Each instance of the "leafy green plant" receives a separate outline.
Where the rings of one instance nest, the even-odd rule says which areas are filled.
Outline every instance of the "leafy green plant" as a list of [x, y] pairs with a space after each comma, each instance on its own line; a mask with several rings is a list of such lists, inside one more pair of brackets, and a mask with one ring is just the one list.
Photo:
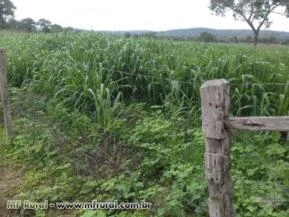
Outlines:
[[[124, 212], [120, 210], [92, 211], [81, 210], [77, 216], [132, 216], [136, 217], [153, 216], [167, 217], [192, 216], [202, 217], [207, 216], [207, 191], [203, 168], [205, 143], [200, 129], [200, 87], [206, 80], [224, 78], [231, 82], [231, 112], [235, 115], [288, 115], [288, 80], [289, 56], [287, 47], [261, 47], [255, 50], [245, 45], [208, 44], [155, 39], [126, 37], [83, 32], [64, 32], [55, 34], [2, 34], [0, 40], [0, 45], [7, 49], [8, 61], [8, 76], [14, 114], [15, 138], [12, 145], [3, 144], [3, 158], [10, 159], [27, 168], [24, 185], [14, 193], [19, 197], [40, 201], [47, 198], [52, 201], [111, 200], [128, 201], [145, 200], [153, 203], [152, 210]], [[281, 217], [288, 216], [288, 146], [278, 144], [275, 134], [248, 134], [237, 137], [232, 146], [232, 172], [235, 207], [239, 216]], [[32, 215], [48, 217], [51, 213], [38, 211]], [[272, 196], [279, 203], [272, 202]]]

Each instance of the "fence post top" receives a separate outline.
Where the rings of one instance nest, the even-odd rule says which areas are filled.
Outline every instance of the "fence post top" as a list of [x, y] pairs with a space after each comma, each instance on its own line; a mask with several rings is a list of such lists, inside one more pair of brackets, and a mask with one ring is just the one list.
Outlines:
[[224, 79], [218, 79], [216, 80], [210, 80], [204, 83], [201, 88], [201, 96], [202, 118], [202, 126], [204, 135], [209, 138], [218, 139], [222, 139], [226, 137], [226, 133], [224, 129], [224, 118], [228, 115], [229, 107], [229, 82]]
[[226, 84], [228, 85], [229, 83], [227, 80], [223, 79], [217, 79], [213, 80], [209, 80], [204, 83], [201, 87], [201, 89], [211, 86], [220, 86]]

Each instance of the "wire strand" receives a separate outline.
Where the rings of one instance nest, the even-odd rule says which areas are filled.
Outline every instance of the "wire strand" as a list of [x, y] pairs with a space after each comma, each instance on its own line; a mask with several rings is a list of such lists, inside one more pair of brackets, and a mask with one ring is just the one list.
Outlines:
[[[179, 79], [161, 77], [159, 76], [147, 75], [138, 73], [121, 71], [102, 67], [101, 69], [105, 70], [112, 73], [116, 73], [128, 75], [133, 76], [138, 76], [148, 78], [150, 78], [164, 80], [171, 82], [176, 82], [180, 83], [187, 84], [195, 85], [196, 83], [197, 82], [178, 80]], [[243, 86], [256, 85], [275, 86], [289, 86], [289, 80], [286, 80], [288, 81], [283, 83], [279, 82], [248, 82], [234, 83], [230, 83], [231, 86]]]

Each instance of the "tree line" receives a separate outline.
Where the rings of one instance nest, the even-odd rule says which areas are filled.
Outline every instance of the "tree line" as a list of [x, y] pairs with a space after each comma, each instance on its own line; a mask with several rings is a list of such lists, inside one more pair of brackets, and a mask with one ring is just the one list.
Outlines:
[[[233, 36], [224, 38], [221, 38], [211, 33], [206, 32], [202, 32], [199, 36], [200, 37], [191, 38], [187, 38], [190, 39], [203, 42], [209, 42], [218, 43], [216, 42], [225, 43], [255, 43], [255, 39], [254, 36], [249, 35], [247, 36]], [[289, 45], [289, 38], [279, 38], [272, 36], [268, 37], [259, 37], [258, 40], [259, 43], [268, 44], [280, 44]]]
[[[126, 32], [122, 34], [127, 38], [139, 38], [141, 37], [157, 39], [169, 39], [177, 41], [192, 41], [196, 42], [213, 43], [243, 43], [254, 44], [255, 41], [254, 36], [250, 35], [246, 35], [240, 36], [235, 35], [231, 36], [223, 37], [204, 31], [205, 32], [201, 32], [198, 36], [160, 36], [155, 32], [149, 32], [141, 34], [134, 34], [130, 32]], [[278, 44], [289, 45], [289, 38], [283, 37], [267, 36], [269, 37], [263, 36], [265, 37], [260, 37], [258, 38], [258, 42], [264, 44]]]
[[36, 21], [31, 18], [25, 18], [20, 20], [16, 20], [14, 17], [14, 12], [16, 9], [15, 5], [9, 0], [0, 0], [0, 29], [17, 30], [29, 32], [47, 32], [45, 33], [54, 32], [58, 32], [62, 31], [67, 28], [64, 28], [57, 24], [53, 24], [52, 22], [47, 19], [42, 18], [37, 21]]
[[27, 18], [20, 20], [19, 21], [13, 18], [10, 18], [6, 23], [2, 23], [2, 29], [17, 30], [19, 30], [29, 32], [43, 32], [47, 33], [52, 32], [59, 32], [63, 30], [64, 28], [57, 24], [52, 24], [49, 20], [45, 19], [40, 19], [37, 21], [35, 21], [31, 18]]

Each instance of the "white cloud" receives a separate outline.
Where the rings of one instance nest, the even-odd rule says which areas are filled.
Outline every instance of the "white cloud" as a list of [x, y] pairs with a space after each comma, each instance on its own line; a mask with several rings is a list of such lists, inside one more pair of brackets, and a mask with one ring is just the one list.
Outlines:
[[[245, 23], [235, 21], [231, 16], [221, 17], [214, 16], [209, 9], [209, 0], [205, 0], [201, 1], [197, 0], [121, 0], [82, 0], [80, 1], [72, 0], [12, 0], [17, 7], [15, 15], [19, 19], [30, 17], [36, 20], [40, 18], [46, 18], [57, 24], [79, 28], [101, 30], [134, 30], [138, 29], [145, 30], [163, 30], [181, 28], [204, 27], [228, 29], [249, 28]], [[270, 29], [274, 30], [289, 31], [289, 19], [273, 13], [272, 17], [274, 21]]]

